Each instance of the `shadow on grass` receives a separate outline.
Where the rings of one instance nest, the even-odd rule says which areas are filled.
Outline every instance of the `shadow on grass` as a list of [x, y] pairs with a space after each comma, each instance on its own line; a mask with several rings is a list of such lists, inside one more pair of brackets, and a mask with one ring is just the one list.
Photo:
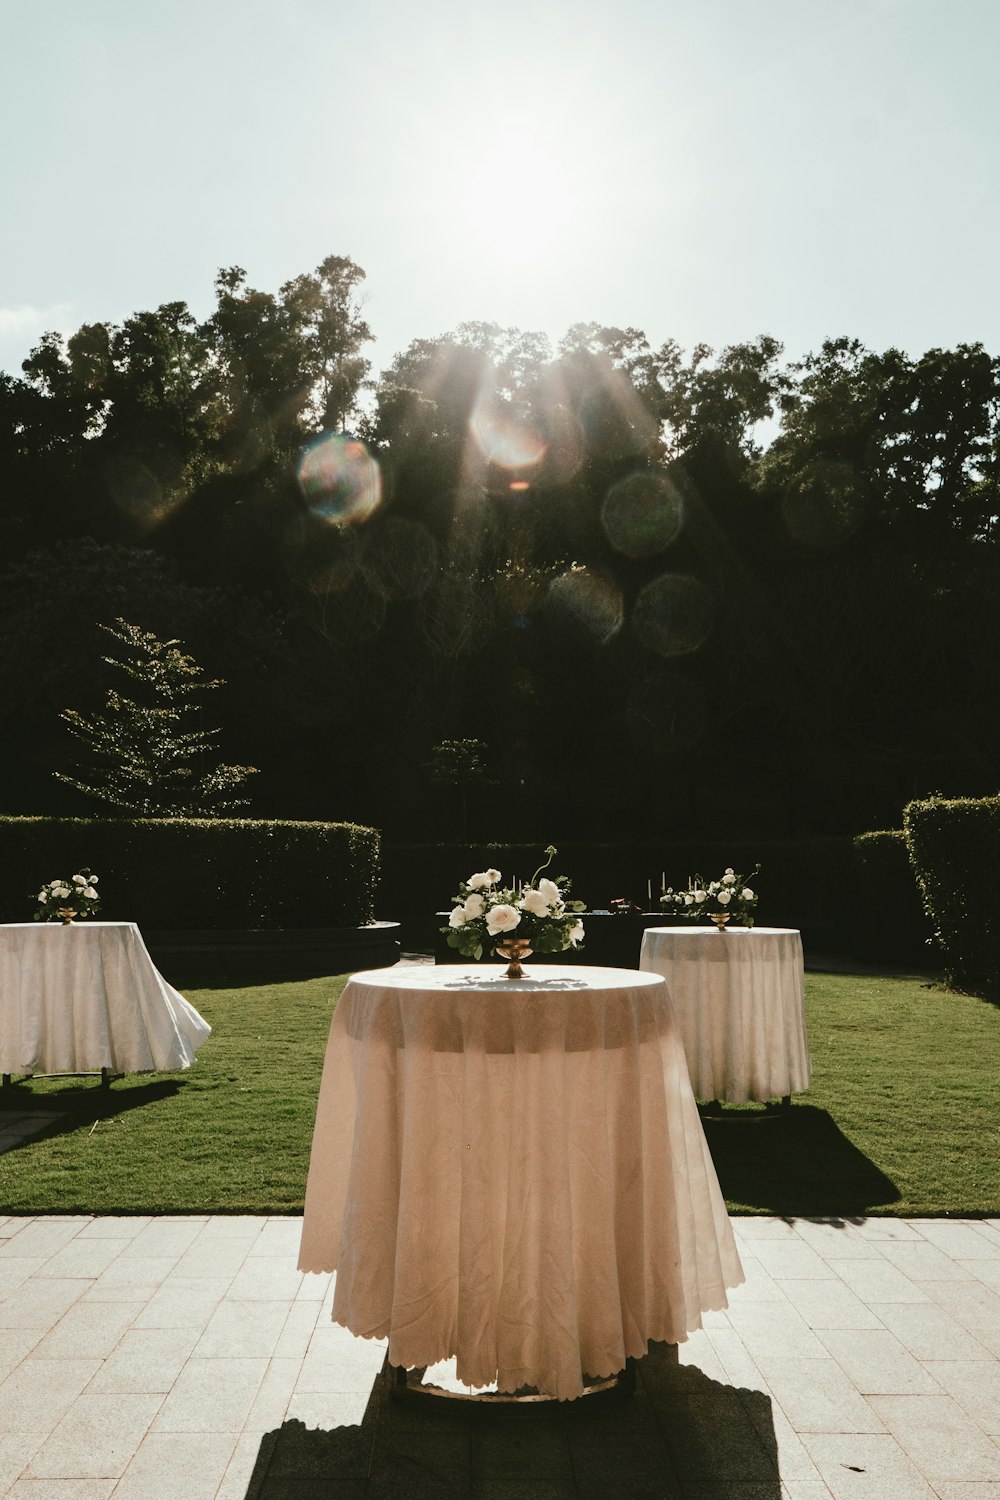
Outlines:
[[[131, 1085], [118, 1080], [112, 1088], [101, 1087], [98, 1079], [54, 1090], [35, 1091], [30, 1080], [15, 1081], [0, 1090], [0, 1130], [8, 1123], [23, 1122], [27, 1132], [24, 1140], [9, 1146], [11, 1151], [28, 1142], [74, 1132], [82, 1127], [176, 1095], [185, 1086], [179, 1079], [167, 1078]], [[30, 1125], [33, 1119], [38, 1119], [38, 1128], [33, 1130]]]
[[899, 1202], [901, 1195], [895, 1183], [842, 1133], [830, 1114], [816, 1107], [796, 1104], [788, 1112], [756, 1116], [734, 1111], [731, 1117], [720, 1120], [703, 1117], [703, 1125], [724, 1196], [731, 1210], [756, 1209], [784, 1217], [862, 1218], [872, 1209]]
[[[376, 1379], [361, 1423], [314, 1430], [293, 1419], [263, 1437], [245, 1500], [307, 1500], [332, 1495], [379, 1500], [478, 1500], [506, 1500], [535, 1494], [549, 1500], [675, 1500], [695, 1492], [700, 1500], [732, 1500], [733, 1495], [752, 1492], [754, 1500], [780, 1500], [781, 1486], [770, 1398], [762, 1393], [718, 1383], [693, 1366], [678, 1364], [676, 1346], [654, 1345], [638, 1365], [636, 1394], [619, 1402], [592, 1405], [588, 1398], [551, 1407], [492, 1408], [420, 1398], [419, 1406], [389, 1399], [386, 1372]], [[336, 1403], [344, 1398], [331, 1395], [331, 1424]]]

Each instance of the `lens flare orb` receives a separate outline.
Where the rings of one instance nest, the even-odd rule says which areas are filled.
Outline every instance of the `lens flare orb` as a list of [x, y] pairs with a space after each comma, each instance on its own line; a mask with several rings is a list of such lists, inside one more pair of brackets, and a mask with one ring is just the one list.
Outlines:
[[381, 475], [377, 461], [370, 455], [364, 443], [348, 434], [327, 434], [314, 441], [304, 452], [298, 465], [298, 481], [301, 492], [312, 512], [333, 525], [342, 526], [363, 523], [377, 510], [381, 502]]
[[470, 431], [483, 457], [491, 464], [509, 470], [522, 470], [537, 465], [545, 455], [546, 445], [539, 433], [527, 423], [506, 412], [496, 403], [487, 398], [480, 398], [475, 405], [469, 419]]
[[684, 524], [684, 501], [680, 490], [668, 474], [662, 471], [639, 471], [617, 482], [609, 491], [601, 508], [601, 523], [610, 545], [617, 551], [633, 559], [648, 557], [665, 550], [676, 540]]
[[714, 611], [713, 599], [707, 587], [691, 574], [666, 573], [645, 586], [636, 599], [633, 615], [634, 628], [642, 644], [662, 657], [671, 658], [690, 654], [704, 644], [712, 630]]

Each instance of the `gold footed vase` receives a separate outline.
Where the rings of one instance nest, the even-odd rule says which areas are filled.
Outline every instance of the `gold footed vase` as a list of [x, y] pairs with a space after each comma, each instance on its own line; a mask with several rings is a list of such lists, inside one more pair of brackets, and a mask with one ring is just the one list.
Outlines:
[[76, 908], [59, 907], [56, 914], [60, 917], [62, 925], [70, 925], [77, 914]]
[[730, 919], [730, 913], [726, 912], [714, 912], [709, 914], [710, 919], [717, 927], [720, 933], [725, 931], [726, 925]]
[[508, 966], [505, 972], [505, 977], [515, 979], [524, 977], [521, 960], [530, 957], [532, 950], [529, 939], [523, 938], [509, 938], [496, 945], [495, 951], [498, 956], [508, 960]]

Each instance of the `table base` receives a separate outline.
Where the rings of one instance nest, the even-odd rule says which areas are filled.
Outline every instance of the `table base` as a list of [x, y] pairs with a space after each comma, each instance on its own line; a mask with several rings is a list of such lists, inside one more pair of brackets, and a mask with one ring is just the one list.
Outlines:
[[[111, 1081], [121, 1078], [125, 1075], [103, 1067], [99, 1070], [88, 1070], [76, 1072], [63, 1072], [38, 1074], [28, 1073], [19, 1075], [21, 1082], [35, 1078], [68, 1078], [96, 1076], [99, 1071], [101, 1080], [100, 1087], [109, 1090]], [[6, 1088], [12, 1086], [12, 1074], [5, 1072], [2, 1076], [2, 1087]]]
[[[432, 1383], [422, 1383], [427, 1367], [404, 1368], [386, 1363], [390, 1395], [394, 1399], [430, 1408], [461, 1405], [479, 1411], [490, 1409], [504, 1414], [541, 1415], [556, 1407], [565, 1408], [572, 1404], [529, 1387], [510, 1394], [490, 1389], [482, 1391], [454, 1390]], [[624, 1399], [634, 1394], [636, 1379], [634, 1358], [628, 1358], [624, 1369], [609, 1377], [597, 1379], [584, 1374], [584, 1388], [578, 1400], [602, 1403]]]

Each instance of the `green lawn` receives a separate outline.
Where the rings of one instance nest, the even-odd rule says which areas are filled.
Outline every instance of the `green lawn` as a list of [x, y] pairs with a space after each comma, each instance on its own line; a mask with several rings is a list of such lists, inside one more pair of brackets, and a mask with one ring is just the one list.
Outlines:
[[[738, 1212], [854, 1217], [866, 1214], [997, 1214], [1000, 1210], [1000, 1008], [914, 980], [813, 974], [807, 976], [808, 1025], [815, 1080], [787, 1115], [707, 1124], [707, 1133], [729, 1207]], [[102, 1092], [93, 1080], [36, 1080], [4, 1091], [0, 1111], [31, 1101], [59, 1109], [58, 1123], [46, 1135], [0, 1157], [0, 1212], [295, 1212], [301, 1210], [318, 1083], [329, 1020], [345, 978], [246, 988], [187, 990], [188, 997], [215, 1029], [186, 1074], [127, 1077]]]

